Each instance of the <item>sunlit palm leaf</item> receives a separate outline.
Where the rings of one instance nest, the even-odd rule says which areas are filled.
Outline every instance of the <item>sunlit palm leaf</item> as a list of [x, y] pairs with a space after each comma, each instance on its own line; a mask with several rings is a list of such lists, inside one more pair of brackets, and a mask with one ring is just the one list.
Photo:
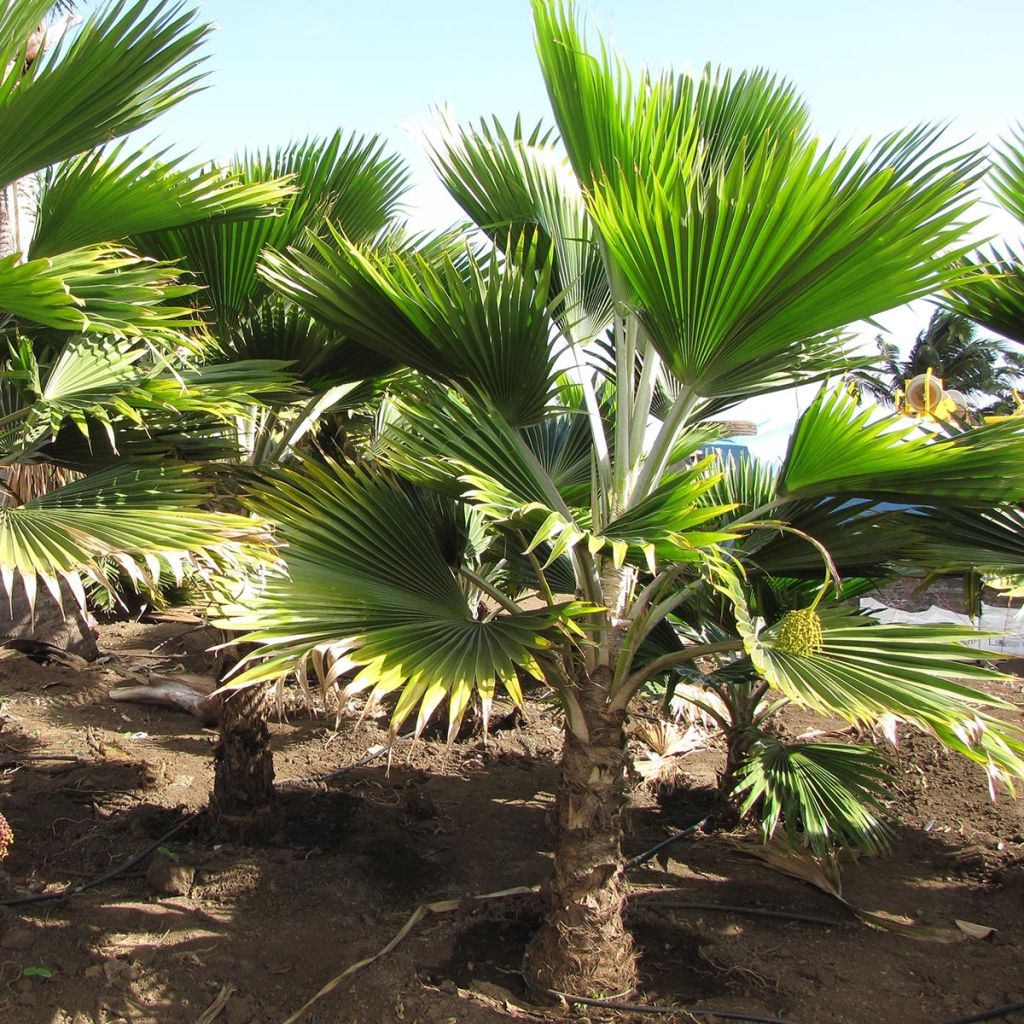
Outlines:
[[578, 182], [566, 160], [539, 126], [526, 136], [518, 122], [510, 135], [496, 120], [492, 126], [484, 122], [476, 129], [458, 130], [446, 122], [442, 140], [431, 152], [433, 163], [450, 194], [499, 247], [539, 234], [543, 252], [552, 251], [554, 291], [560, 294], [556, 317], [565, 335], [583, 343], [592, 340], [610, 325], [612, 310], [610, 289], [597, 235], [587, 212]]
[[888, 762], [873, 748], [840, 744], [784, 743], [762, 734], [739, 772], [735, 794], [743, 798], [741, 813], [756, 812], [765, 839], [771, 839], [782, 824], [791, 843], [806, 842], [812, 852], [825, 857], [837, 846], [877, 854], [889, 844], [890, 832], [884, 822]]
[[318, 391], [324, 387], [380, 376], [394, 369], [393, 362], [351, 341], [314, 320], [307, 312], [280, 297], [270, 297], [265, 300], [234, 329], [220, 334], [215, 342], [222, 357], [236, 360], [269, 359], [290, 361], [289, 371], [310, 387]]
[[0, 311], [28, 321], [66, 331], [103, 333], [117, 337], [139, 337], [176, 344], [183, 340], [182, 333], [200, 325], [192, 310], [172, 303], [196, 291], [195, 286], [180, 283], [177, 268], [142, 259], [125, 250], [105, 245], [97, 245], [19, 264], [17, 255], [0, 259]]
[[763, 70], [740, 74], [714, 73], [708, 66], [700, 76], [667, 72], [656, 75], [645, 69], [635, 77], [604, 43], [598, 58], [590, 53], [578, 27], [579, 16], [574, 3], [533, 0], [538, 56], [561, 137], [584, 187], [622, 175], [629, 176], [667, 161], [697, 133], [702, 136], [710, 168], [730, 163], [750, 139], [801, 141], [807, 130], [808, 110], [792, 85]]
[[951, 296], [948, 301], [950, 308], [967, 316], [974, 321], [1014, 341], [1024, 344], [1024, 257], [1008, 245], [1002, 251], [993, 247], [986, 260], [973, 263], [965, 260], [965, 265], [975, 271], [962, 284], [951, 289]]
[[[642, 308], [639, 315], [660, 355], [675, 376], [704, 397], [765, 388], [774, 375], [811, 376], [826, 367], [840, 368], [847, 357], [841, 348], [825, 351], [822, 339], [853, 321], [868, 317], [910, 297], [923, 297], [963, 276], [949, 261], [948, 249], [963, 233], [956, 219], [965, 210], [973, 165], [972, 160], [930, 155], [934, 134], [922, 132], [888, 140], [871, 154], [757, 145], [749, 162], [738, 158], [705, 185], [699, 139], [664, 176], [631, 184], [620, 178], [597, 186], [589, 206], [611, 252], [638, 295]], [[922, 233], [917, 225], [928, 222], [932, 232]]]
[[856, 399], [842, 389], [821, 392], [797, 423], [779, 479], [778, 494], [792, 498], [849, 495], [933, 504], [948, 502], [976, 508], [1024, 500], [1024, 464], [1020, 457], [1024, 420], [1011, 420], [949, 435], [928, 435], [899, 415], [873, 419], [873, 409], [860, 409]]
[[990, 175], [990, 181], [993, 193], [1002, 206], [1015, 217], [1020, 224], [1024, 227], [1024, 124], [1019, 123], [1010, 130], [1007, 138], [1002, 139], [996, 150]]
[[294, 380], [283, 360], [240, 360], [235, 362], [202, 364], [196, 368], [178, 370], [162, 369], [152, 372], [122, 396], [122, 400], [116, 407], [129, 415], [129, 410], [165, 412], [174, 410], [181, 413], [200, 412], [222, 420], [248, 415], [254, 406], [262, 402], [285, 402], [297, 398]]
[[234, 163], [231, 172], [248, 185], [269, 184], [289, 176], [298, 191], [271, 218], [206, 224], [146, 234], [139, 241], [141, 250], [164, 259], [180, 260], [206, 285], [203, 298], [222, 334], [233, 328], [266, 293], [266, 285], [257, 275], [257, 266], [264, 249], [308, 248], [305, 232], [324, 232], [328, 222], [356, 241], [368, 242], [387, 226], [399, 209], [398, 203], [408, 184], [407, 173], [401, 160], [386, 153], [378, 136], [343, 136], [340, 131], [328, 139], [308, 139], [276, 151], [245, 155]]
[[185, 563], [208, 567], [223, 565], [244, 566], [266, 559], [268, 538], [265, 526], [251, 518], [204, 511], [200, 505], [208, 496], [208, 487], [199, 478], [194, 467], [164, 463], [134, 467], [120, 464], [69, 484], [19, 506], [0, 509], [0, 575], [9, 590], [18, 577], [32, 602], [41, 581], [60, 602], [59, 579], [64, 578], [83, 602], [80, 571], [101, 583], [100, 559], [113, 558], [136, 578], [157, 573], [163, 564], [178, 574]]
[[0, 69], [7, 68], [0, 83], [0, 183], [6, 183], [142, 127], [171, 106], [193, 93], [202, 77], [197, 70], [203, 59], [195, 53], [213, 26], [197, 21], [197, 11], [173, 0], [122, 2], [113, 3], [89, 17], [70, 42], [63, 42], [24, 71], [23, 51], [27, 35], [18, 37], [30, 6], [38, 24], [40, 4], [6, 3], [0, 19]]
[[572, 605], [481, 617], [468, 602], [423, 511], [394, 480], [370, 470], [307, 462], [299, 471], [280, 470], [252, 499], [252, 507], [275, 522], [287, 547], [287, 576], [271, 576], [263, 590], [227, 612], [222, 625], [246, 633], [239, 640], [257, 645], [237, 683], [276, 677], [302, 666], [325, 644], [361, 668], [348, 687], [352, 692], [369, 689], [374, 698], [401, 691], [391, 719], [395, 730], [418, 705], [417, 730], [421, 730], [441, 702], [448, 697], [450, 732], [453, 736], [474, 691], [488, 704], [497, 680], [518, 700], [517, 666], [540, 675], [534, 658], [561, 634], [559, 622], [572, 612]]
[[246, 183], [213, 165], [186, 166], [183, 158], [165, 160], [165, 152], [150, 156], [123, 143], [87, 153], [56, 166], [44, 178], [29, 258], [53, 255], [95, 243], [119, 241], [144, 232], [177, 227], [195, 222], [267, 216], [293, 191], [283, 180]]
[[555, 390], [555, 373], [550, 342], [549, 266], [537, 263], [534, 249], [515, 262], [489, 257], [479, 258], [467, 248], [454, 254], [423, 255], [376, 254], [358, 247], [336, 232], [331, 245], [316, 243], [317, 257], [294, 251], [287, 257], [272, 252], [265, 259], [264, 274], [277, 290], [324, 323], [369, 350], [489, 401], [513, 426], [538, 422]]
[[[520, 435], [499, 416], [488, 414], [486, 406], [472, 405], [436, 387], [415, 395], [393, 402], [396, 415], [387, 425], [374, 450], [378, 459], [412, 482], [470, 500], [481, 506], [489, 517], [496, 520], [519, 519], [531, 506], [547, 515], [561, 500], [554, 482]], [[557, 462], [549, 466], [556, 471]]]
[[777, 649], [778, 625], [747, 639], [749, 653], [769, 684], [792, 699], [822, 713], [836, 715], [852, 722], [873, 722], [889, 715], [932, 733], [944, 745], [987, 767], [991, 780], [1001, 780], [1012, 786], [1012, 779], [1024, 777], [1024, 734], [1018, 726], [999, 719], [988, 709], [1013, 708], [1008, 703], [957, 680], [995, 681], [1006, 677], [978, 664], [979, 650], [965, 645], [979, 636], [973, 629], [951, 626], [882, 625], [847, 610], [829, 610], [822, 613], [823, 645], [819, 653], [801, 655]]

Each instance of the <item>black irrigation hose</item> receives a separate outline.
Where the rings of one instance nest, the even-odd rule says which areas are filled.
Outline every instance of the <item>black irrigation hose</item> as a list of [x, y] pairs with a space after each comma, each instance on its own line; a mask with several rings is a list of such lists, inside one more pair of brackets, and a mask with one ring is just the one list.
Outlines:
[[[171, 829], [113, 869], [96, 878], [51, 892], [0, 899], [0, 906], [18, 906], [59, 900], [78, 895], [114, 879], [129, 870], [183, 829], [206, 812], [207, 808], [202, 807], [180, 821]], [[285, 780], [277, 785], [282, 785], [325, 781], [367, 764], [380, 757], [390, 749], [385, 747], [335, 771], [291, 780]]]
[[[854, 923], [853, 921], [814, 915], [747, 906], [696, 902], [677, 902], [670, 900], [659, 901], [652, 899], [649, 904], [654, 907], [658, 907], [728, 913], [773, 918], [804, 923], [816, 924], [831, 927], [844, 927]], [[660, 894], [652, 892], [652, 897]]]
[[412, 736], [400, 736], [389, 746], [384, 746], [352, 763], [331, 771], [302, 777], [296, 779], [280, 780], [277, 785], [282, 786], [308, 784], [329, 781], [347, 772], [364, 766], [379, 758], [400, 744], [410, 740]]
[[117, 877], [133, 867], [187, 825], [205, 813], [207, 808], [203, 807], [184, 818], [169, 831], [115, 868], [94, 879], [53, 892], [4, 899], [0, 901], [0, 906], [13, 906], [51, 901], [78, 895]]
[[660, 842], [648, 850], [627, 860], [623, 868], [628, 870], [641, 865], [650, 860], [662, 850], [680, 840], [694, 834], [707, 824], [711, 816], [709, 815], [692, 825]]
[[978, 1022], [993, 1020], [1005, 1017], [1012, 1013], [1024, 1012], [1024, 1002], [1010, 1004], [946, 1022], [944, 1024], [978, 1024]]

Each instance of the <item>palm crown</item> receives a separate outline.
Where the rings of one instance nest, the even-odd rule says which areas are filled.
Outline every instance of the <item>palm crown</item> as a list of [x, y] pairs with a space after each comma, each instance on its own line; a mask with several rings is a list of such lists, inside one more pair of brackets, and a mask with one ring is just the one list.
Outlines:
[[[571, 5], [534, 0], [538, 52], [558, 130], [446, 125], [432, 156], [442, 179], [486, 240], [440, 240], [414, 251], [380, 251], [337, 231], [264, 258], [262, 274], [277, 293], [387, 364], [416, 370], [418, 383], [387, 402], [373, 447], [356, 462], [308, 464], [278, 473], [253, 499], [251, 509], [275, 521], [287, 548], [288, 572], [223, 620], [256, 646], [239, 684], [313, 667], [377, 698], [396, 693], [394, 728], [416, 711], [419, 730], [446, 698], [453, 732], [475, 691], [486, 708], [498, 681], [517, 699], [522, 672], [552, 686], [565, 711], [566, 743], [548, 916], [530, 952], [530, 976], [546, 988], [629, 989], [633, 978], [630, 947], [622, 926], [617, 843], [625, 759], [622, 725], [629, 700], [648, 680], [701, 663], [724, 694], [764, 689], [858, 722], [890, 715], [924, 728], [1005, 778], [1024, 772], [1022, 739], [984, 709], [996, 702], [952, 677], [986, 679], [958, 630], [881, 627], [836, 600], [907, 563], [953, 566], [949, 525], [957, 515], [987, 516], [1024, 495], [1020, 421], [936, 436], [861, 412], [846, 391], [825, 389], [801, 419], [780, 472], [702, 457], [709, 417], [748, 398], [830, 378], [858, 365], [845, 325], [964, 281], [962, 237], [980, 157], [940, 146], [938, 132], [920, 128], [847, 150], [815, 141], [795, 90], [767, 73], [631, 76], [609, 52], [588, 53]], [[870, 834], [875, 818], [849, 822], [850, 793], [870, 799], [878, 790], [878, 766], [845, 754], [793, 751], [783, 773], [765, 738], [758, 749], [763, 770], [742, 783], [777, 823], [794, 788], [817, 801], [802, 821], [806, 833]], [[919, 501], [914, 511], [895, 515], [883, 502]], [[812, 628], [795, 643], [796, 609]], [[901, 539], [879, 555], [880, 530]]]
[[248, 517], [223, 515], [208, 510], [209, 486], [196, 464], [229, 452], [222, 428], [262, 395], [289, 386], [280, 360], [205, 368], [196, 355], [204, 320], [195, 302], [196, 283], [182, 278], [181, 267], [141, 255], [137, 239], [148, 232], [194, 224], [267, 218], [293, 188], [281, 178], [248, 183], [218, 168], [193, 166], [164, 152], [153, 155], [117, 139], [147, 125], [164, 110], [194, 92], [203, 79], [201, 47], [211, 28], [183, 3], [113, 3], [87, 19], [77, 32], [26, 62], [26, 41], [52, 5], [38, 0], [13, 0], [0, 7], [0, 95], [1, 183], [8, 189], [22, 176], [39, 174], [42, 184], [32, 232], [21, 238], [21, 249], [0, 256], [0, 305], [6, 354], [0, 366], [0, 460], [10, 484], [35, 464], [62, 467], [46, 479], [74, 481], [30, 498], [11, 485], [0, 525], [0, 568], [6, 588], [23, 585], [31, 606], [41, 582], [60, 603], [64, 581], [82, 603], [81, 572], [105, 586], [104, 564], [113, 559], [136, 579], [153, 578], [164, 568], [179, 574], [184, 561], [208, 568], [247, 564], [266, 553], [266, 529]]

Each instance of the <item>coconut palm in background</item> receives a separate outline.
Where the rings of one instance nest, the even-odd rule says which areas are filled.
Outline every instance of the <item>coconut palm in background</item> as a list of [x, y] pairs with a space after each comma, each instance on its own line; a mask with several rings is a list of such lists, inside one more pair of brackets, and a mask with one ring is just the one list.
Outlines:
[[872, 398], [884, 406], [892, 406], [910, 379], [930, 371], [941, 380], [947, 389], [956, 389], [968, 398], [971, 408], [983, 413], [1010, 412], [1014, 407], [1012, 392], [1024, 375], [1024, 356], [1010, 343], [999, 339], [979, 337], [974, 323], [963, 314], [942, 309], [934, 311], [926, 329], [919, 333], [905, 359], [901, 357], [899, 346], [878, 336], [876, 340], [884, 375], [861, 370], [855, 377]]
[[[388, 403], [369, 459], [307, 463], [275, 473], [249, 506], [279, 524], [289, 569], [224, 618], [256, 647], [238, 685], [313, 666], [377, 700], [395, 693], [395, 730], [415, 711], [419, 730], [447, 697], [451, 735], [475, 693], [487, 708], [498, 683], [519, 700], [521, 672], [547, 682], [565, 710], [565, 743], [557, 801], [554, 871], [545, 889], [545, 922], [529, 948], [527, 976], [539, 988], [590, 994], [629, 991], [636, 982], [634, 949], [624, 923], [621, 843], [627, 757], [624, 724], [631, 699], [649, 682], [690, 663], [714, 668], [723, 686], [731, 671], [790, 699], [861, 722], [889, 714], [932, 732], [1003, 778], [1024, 772], [1023, 741], [984, 710], [993, 701], [950, 677], [986, 677], [956, 630], [881, 626], [848, 610], [824, 584], [846, 567], [877, 559], [884, 500], [920, 499], [926, 511], [902, 524], [918, 561], [950, 559], [937, 527], [964, 505], [986, 510], [1024, 494], [1021, 423], [921, 437], [890, 419], [870, 423], [846, 392], [824, 391], [799, 421], [782, 471], [750, 486], [697, 453], [713, 435], [706, 420], [748, 398], [822, 380], [857, 365], [843, 325], [960, 282], [957, 260], [979, 158], [937, 146], [938, 133], [922, 128], [846, 151], [811, 138], [805, 107], [791, 88], [766, 73], [630, 76], [612, 55], [587, 52], [571, 5], [535, 0], [538, 52], [559, 134], [490, 125], [447, 132], [433, 154], [442, 178], [490, 243], [437, 244], [415, 253], [374, 251], [338, 231], [265, 261], [265, 278], [288, 300], [367, 351], [418, 374], [419, 387]], [[876, 765], [850, 757], [830, 761], [833, 779], [821, 791], [849, 807], [877, 792]], [[425, 489], [456, 505], [448, 519], [423, 515]], [[761, 803], [780, 773], [764, 770]], [[805, 833], [829, 828], [803, 813]]]

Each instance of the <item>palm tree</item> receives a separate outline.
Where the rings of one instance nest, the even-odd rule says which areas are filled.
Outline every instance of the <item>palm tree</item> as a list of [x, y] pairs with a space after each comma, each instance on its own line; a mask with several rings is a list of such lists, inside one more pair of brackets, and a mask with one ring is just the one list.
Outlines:
[[964, 315], [945, 309], [937, 309], [932, 315], [927, 328], [919, 333], [906, 358], [901, 360], [898, 347], [879, 336], [876, 340], [884, 376], [862, 370], [853, 376], [869, 395], [882, 405], [892, 407], [896, 394], [904, 389], [908, 380], [930, 371], [943, 381], [944, 387], [958, 390], [983, 412], [1008, 411], [1013, 407], [1012, 390], [1024, 375], [1024, 357], [1008, 343], [999, 339], [978, 337], [976, 325]]
[[[557, 798], [553, 873], [545, 888], [545, 921], [530, 946], [525, 972], [535, 989], [593, 995], [631, 991], [636, 984], [635, 951], [625, 923], [622, 836], [627, 758], [624, 726], [631, 699], [647, 682], [679, 667], [721, 658], [720, 672], [755, 670], [764, 683], [787, 697], [861, 722], [888, 712], [927, 729], [1002, 777], [1024, 772], [1023, 739], [984, 710], [993, 701], [953, 681], [977, 653], [959, 645], [957, 631], [879, 626], [824, 596], [824, 546], [791, 522], [826, 504], [821, 532], [843, 537], [841, 505], [857, 498], [875, 511], [894, 494], [989, 508], [1024, 494], [1021, 424], [1003, 424], [941, 438], [868, 422], [847, 393], [824, 390], [799, 423], [779, 478], [741, 504], [724, 492], [722, 470], [698, 452], [715, 433], [705, 422], [747, 398], [825, 379], [857, 365], [843, 326], [959, 281], [962, 227], [979, 158], [934, 148], [937, 132], [919, 128], [847, 151], [812, 139], [804, 105], [791, 87], [766, 73], [633, 76], [606, 50], [588, 53], [571, 4], [534, 0], [538, 52], [559, 133], [493, 124], [448, 133], [433, 154], [442, 178], [490, 243], [439, 244], [414, 253], [377, 252], [334, 232], [303, 251], [268, 254], [263, 275], [280, 293], [322, 323], [419, 377], [417, 390], [389, 402], [370, 461], [308, 461], [276, 472], [248, 506], [279, 525], [289, 569], [224, 616], [255, 648], [234, 683], [241, 686], [313, 667], [376, 700], [396, 695], [391, 726], [397, 731], [415, 710], [418, 732], [447, 697], [451, 737], [475, 694], [486, 712], [498, 682], [518, 701], [521, 671], [549, 684], [564, 711], [565, 743]], [[793, 607], [754, 604], [748, 581], [767, 536], [806, 537], [817, 579], [811, 592], [794, 587]], [[462, 509], [446, 520], [424, 515], [424, 489]], [[870, 792], [868, 772], [853, 773], [855, 790]]]
[[[386, 153], [378, 137], [345, 136], [339, 131], [326, 140], [308, 139], [271, 152], [247, 154], [233, 161], [230, 170], [236, 181], [255, 187], [286, 179], [294, 189], [272, 218], [194, 223], [143, 233], [135, 240], [140, 252], [175, 262], [202, 284], [202, 327], [193, 343], [202, 347], [202, 365], [208, 373], [223, 368], [285, 362], [292, 380], [287, 388], [255, 394], [249, 408], [239, 410], [233, 425], [234, 453], [220, 473], [221, 503], [237, 509], [237, 498], [265, 468], [287, 461], [308, 439], [322, 418], [356, 409], [375, 393], [374, 377], [389, 370], [390, 364], [350, 341], [344, 334], [316, 323], [301, 308], [274, 294], [257, 273], [258, 258], [267, 246], [309, 252], [329, 222], [359, 244], [394, 244], [399, 235], [397, 221], [400, 200], [407, 186], [407, 174], [399, 158]], [[266, 841], [276, 830], [276, 804], [269, 728], [270, 688], [263, 684], [235, 692], [222, 702], [214, 781], [210, 802], [211, 817], [220, 834], [248, 842]]]
[[[205, 220], [265, 217], [290, 190], [281, 180], [248, 185], [214, 169], [107, 144], [139, 128], [193, 92], [201, 81], [199, 49], [211, 28], [178, 3], [112, 4], [86, 21], [70, 42], [30, 57], [31, 37], [52, 5], [38, 0], [13, 0], [0, 8], [0, 143], [0, 188], [37, 174], [43, 178], [33, 230], [19, 232], [18, 249], [0, 257], [0, 325], [9, 354], [0, 361], [0, 466], [12, 471], [0, 529], [0, 575], [13, 612], [5, 632], [43, 636], [84, 603], [83, 576], [105, 584], [104, 562], [118, 559], [136, 578], [155, 574], [162, 565], [176, 573], [189, 561], [208, 570], [247, 562], [265, 547], [262, 528], [247, 517], [217, 515], [202, 508], [210, 488], [188, 459], [210, 449], [211, 424], [243, 412], [258, 394], [290, 384], [279, 365], [262, 364], [209, 374], [189, 355], [190, 335], [200, 322], [185, 299], [196, 291], [173, 266], [137, 255], [125, 242], [134, 233]], [[44, 473], [51, 486], [34, 488], [34, 497], [18, 492], [19, 481], [36, 466], [62, 467]], [[205, 442], [181, 437], [181, 427], [200, 420], [207, 431]]]

